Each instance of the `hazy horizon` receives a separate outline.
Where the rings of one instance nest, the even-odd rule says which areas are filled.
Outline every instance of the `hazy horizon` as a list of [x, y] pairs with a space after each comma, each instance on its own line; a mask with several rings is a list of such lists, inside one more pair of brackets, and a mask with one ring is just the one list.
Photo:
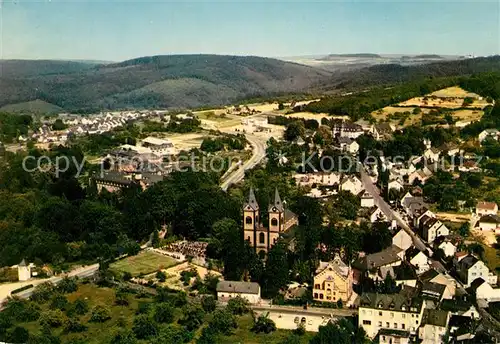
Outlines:
[[496, 2], [377, 2], [324, 2], [320, 3], [290, 2], [265, 3], [246, 1], [212, 3], [207, 1], [185, 3], [171, 2], [97, 2], [91, 1], [65, 2], [56, 0], [40, 2], [6, 0], [1, 5], [1, 34], [0, 59], [93, 60], [115, 62], [143, 56], [189, 54], [248, 55], [281, 58], [369, 52], [384, 55], [414, 55], [427, 54], [450, 55], [494, 55], [500, 53], [500, 4]]

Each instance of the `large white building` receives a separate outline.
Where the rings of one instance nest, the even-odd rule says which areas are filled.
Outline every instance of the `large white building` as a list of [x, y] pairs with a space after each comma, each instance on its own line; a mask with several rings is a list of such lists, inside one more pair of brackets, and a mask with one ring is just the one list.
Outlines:
[[444, 337], [447, 331], [448, 324], [451, 316], [449, 312], [441, 310], [431, 309], [426, 309], [423, 318], [422, 325], [419, 329], [419, 338], [422, 344], [439, 344], [444, 343]]
[[171, 141], [157, 138], [153, 137], [148, 137], [144, 139], [141, 142], [142, 147], [150, 148], [152, 152], [163, 156], [175, 155], [176, 153], [175, 147]]
[[219, 281], [216, 288], [218, 300], [226, 301], [232, 298], [239, 297], [246, 299], [249, 303], [254, 304], [259, 303], [261, 299], [261, 289], [259, 284], [254, 282], [232, 281]]
[[406, 287], [398, 294], [386, 294], [366, 293], [361, 296], [359, 311], [359, 326], [363, 328], [369, 337], [373, 338], [378, 334], [380, 330], [397, 330], [411, 334], [416, 334], [421, 322], [424, 310], [424, 305], [422, 299], [415, 296], [411, 287]]

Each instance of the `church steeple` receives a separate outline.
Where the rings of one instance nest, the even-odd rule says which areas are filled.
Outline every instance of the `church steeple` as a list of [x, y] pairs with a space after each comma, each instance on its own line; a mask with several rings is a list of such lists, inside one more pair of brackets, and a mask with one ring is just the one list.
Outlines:
[[254, 192], [253, 187], [251, 187], [249, 193], [248, 199], [244, 206], [245, 209], [249, 208], [255, 211], [259, 210], [259, 206], [256, 199]]
[[269, 205], [269, 211], [272, 212], [284, 212], [284, 206], [281, 200], [278, 189], [276, 187], [275, 189], [274, 202]]

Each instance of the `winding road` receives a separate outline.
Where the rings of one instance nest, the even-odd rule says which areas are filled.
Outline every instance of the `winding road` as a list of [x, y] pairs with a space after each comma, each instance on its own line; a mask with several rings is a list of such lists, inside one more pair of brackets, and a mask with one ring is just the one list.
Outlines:
[[266, 151], [266, 142], [264, 139], [254, 135], [249, 134], [245, 134], [247, 140], [253, 148], [253, 154], [251, 158], [236, 169], [228, 176], [224, 180], [221, 184], [221, 188], [226, 191], [230, 185], [237, 183], [243, 179], [245, 174], [245, 171], [254, 167], [265, 157]]

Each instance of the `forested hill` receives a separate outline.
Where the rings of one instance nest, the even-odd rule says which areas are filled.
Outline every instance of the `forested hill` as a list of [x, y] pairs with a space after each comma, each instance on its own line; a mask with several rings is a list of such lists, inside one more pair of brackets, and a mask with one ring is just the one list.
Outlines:
[[332, 74], [328, 72], [302, 65], [269, 58], [232, 56], [206, 55], [174, 55], [144, 57], [113, 64], [94, 65], [87, 63], [56, 61], [2, 61], [0, 65], [4, 72], [0, 74], [0, 106], [25, 102], [39, 99], [69, 111], [130, 108], [192, 107], [230, 103], [244, 98], [305, 91]]
[[364, 87], [387, 85], [419, 81], [428, 78], [463, 76], [487, 72], [496, 72], [500, 71], [500, 56], [495, 56], [491, 57], [448, 61], [435, 62], [426, 64], [409, 66], [404, 66], [396, 64], [377, 65], [353, 71], [337, 74], [321, 86], [323, 90], [340, 89], [346, 89], [355, 90]]

